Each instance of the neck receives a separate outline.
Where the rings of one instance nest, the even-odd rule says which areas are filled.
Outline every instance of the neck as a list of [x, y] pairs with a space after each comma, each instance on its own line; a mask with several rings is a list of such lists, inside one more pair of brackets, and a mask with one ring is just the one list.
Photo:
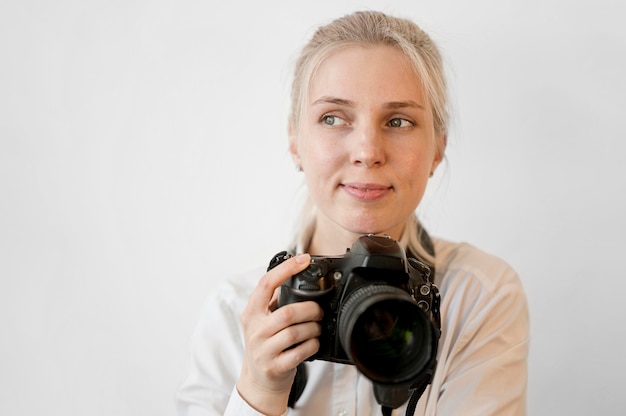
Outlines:
[[[314, 229], [313, 234], [308, 247], [305, 247], [305, 250], [312, 255], [318, 255], [331, 256], [342, 255], [346, 253], [346, 249], [350, 248], [359, 237], [370, 232], [359, 233], [351, 231], [331, 222], [322, 220], [318, 216]], [[404, 224], [393, 229], [378, 233], [373, 231], [372, 234], [388, 235], [392, 238], [399, 241], [402, 235]]]
[[313, 235], [309, 246], [306, 250], [313, 255], [324, 255], [329, 256], [342, 255], [346, 253], [346, 249], [351, 247], [352, 245], [361, 235], [349, 232], [345, 230], [338, 230], [332, 234], [332, 237], [316, 228]]

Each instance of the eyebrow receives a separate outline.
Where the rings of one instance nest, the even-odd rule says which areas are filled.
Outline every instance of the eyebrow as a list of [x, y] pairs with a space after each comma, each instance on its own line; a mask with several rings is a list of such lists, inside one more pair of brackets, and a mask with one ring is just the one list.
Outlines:
[[385, 103], [385, 107], [391, 109], [404, 108], [409, 107], [423, 109], [424, 107], [420, 104], [412, 100], [409, 100], [405, 101], [391, 102]]
[[352, 107], [354, 107], [354, 103], [352, 101], [335, 97], [329, 96], [324, 96], [312, 102], [312, 105], [329, 104], [335, 104], [343, 106]]
[[[336, 97], [328, 96], [324, 96], [312, 102], [312, 105], [329, 104], [334, 104], [353, 108], [356, 105], [352, 101]], [[411, 100], [407, 100], [405, 101], [395, 101], [384, 103], [384, 107], [388, 109], [413, 108], [424, 109], [423, 105], [422, 105], [415, 101]]]

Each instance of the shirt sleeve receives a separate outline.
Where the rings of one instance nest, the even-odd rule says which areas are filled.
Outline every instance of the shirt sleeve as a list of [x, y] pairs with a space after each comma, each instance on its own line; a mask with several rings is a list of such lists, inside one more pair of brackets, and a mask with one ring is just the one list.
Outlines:
[[[235, 416], [239, 415], [244, 416], [266, 416], [258, 412], [249, 406], [247, 402], [240, 396], [236, 388], [234, 388], [229, 402], [225, 412], [224, 411], [224, 416]], [[280, 416], [285, 416], [289, 415], [287, 410]]]
[[526, 297], [518, 277], [510, 267], [503, 265], [498, 268], [489, 270], [490, 276], [481, 276], [481, 272], [461, 273], [451, 279], [445, 309], [447, 319], [442, 330], [448, 332], [441, 352], [446, 355], [441, 361], [444, 367], [436, 371], [445, 378], [438, 383], [440, 387], [437, 393], [437, 415], [521, 416], [526, 414], [527, 361], [529, 342], [529, 321]]
[[177, 415], [182, 416], [222, 416], [226, 415], [259, 416], [238, 394], [235, 385], [239, 376], [243, 354], [243, 336], [239, 323], [240, 297], [231, 286], [208, 295], [199, 320], [191, 340], [191, 350], [188, 375], [178, 390], [176, 397]]
[[[244, 335], [240, 323], [240, 316], [259, 276], [263, 273], [263, 269], [258, 269], [223, 283], [208, 296], [203, 307], [199, 320], [191, 340], [191, 350], [188, 374], [178, 391], [176, 397], [176, 407], [178, 416], [264, 416], [249, 405], [238, 393], [236, 385], [241, 369], [244, 351]], [[280, 416], [287, 416], [287, 412]]]

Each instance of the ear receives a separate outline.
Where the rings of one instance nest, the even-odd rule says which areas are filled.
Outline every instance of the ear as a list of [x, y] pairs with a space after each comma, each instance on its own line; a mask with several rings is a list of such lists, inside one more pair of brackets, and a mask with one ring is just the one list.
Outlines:
[[446, 146], [447, 146], [447, 135], [442, 135], [436, 139], [436, 144], [435, 157], [434, 157], [431, 169], [431, 173], [433, 173], [444, 158]]
[[301, 160], [298, 147], [298, 142], [297, 135], [294, 128], [290, 128], [288, 133], [289, 135], [289, 151], [296, 166], [301, 166]]

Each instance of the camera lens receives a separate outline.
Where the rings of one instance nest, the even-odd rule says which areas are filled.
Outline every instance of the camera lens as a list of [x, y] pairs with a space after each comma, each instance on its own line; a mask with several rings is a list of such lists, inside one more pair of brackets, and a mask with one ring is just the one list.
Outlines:
[[430, 361], [434, 352], [433, 342], [435, 339], [434, 328], [426, 315], [407, 292], [395, 287], [384, 285], [369, 285], [355, 290], [343, 305], [339, 319], [339, 337], [345, 351], [360, 371], [372, 381], [385, 384], [407, 382], [420, 375]]

